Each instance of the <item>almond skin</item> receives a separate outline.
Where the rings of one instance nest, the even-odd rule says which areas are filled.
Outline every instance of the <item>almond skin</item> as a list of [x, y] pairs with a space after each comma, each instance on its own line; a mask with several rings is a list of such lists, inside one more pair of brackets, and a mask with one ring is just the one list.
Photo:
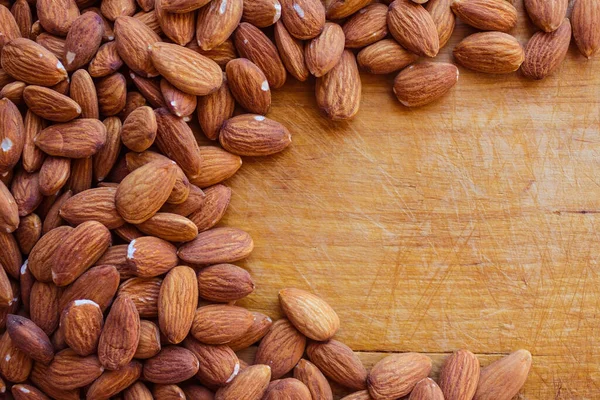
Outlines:
[[136, 2], [133, 0], [105, 0], [101, 2], [100, 9], [103, 16], [105, 16], [108, 20], [112, 21], [116, 20], [120, 16], [129, 16], [133, 15], [136, 9]]
[[230, 61], [237, 58], [237, 51], [233, 43], [232, 37], [226, 40], [226, 41], [210, 50], [206, 51], [201, 49], [196, 42], [192, 42], [187, 45], [188, 48], [192, 49], [200, 54], [205, 56], [216, 62], [222, 68]]
[[21, 115], [16, 105], [7, 99], [0, 99], [0, 144], [3, 150], [0, 154], [0, 172], [6, 172], [12, 169], [19, 160], [25, 144], [25, 129]]
[[317, 79], [315, 92], [318, 106], [327, 117], [334, 121], [351, 119], [358, 113], [362, 94], [362, 85], [355, 57], [352, 52], [345, 50], [338, 64], [324, 76]]
[[15, 237], [23, 254], [28, 255], [34, 246], [39, 240], [42, 234], [42, 224], [41, 220], [37, 214], [32, 213], [20, 219], [19, 228], [15, 232]]
[[340, 324], [339, 318], [331, 306], [321, 298], [311, 293], [298, 289], [292, 288], [284, 289], [279, 292], [279, 298], [282, 309], [293, 325], [308, 338], [318, 341], [326, 341], [333, 337], [339, 328]]
[[[44, 32], [36, 37], [36, 43], [37, 43], [48, 50], [58, 58], [58, 59], [62, 64], [64, 56], [65, 40], [66, 39]], [[41, 86], [47, 86], [46, 84]]]
[[29, 376], [32, 366], [32, 359], [16, 347], [12, 341], [8, 332], [4, 332], [0, 339], [0, 371], [3, 377], [9, 381], [16, 383], [25, 381]]
[[157, 124], [155, 115], [151, 107], [145, 106], [137, 108], [130, 113], [124, 122], [121, 133], [121, 138], [125, 146], [134, 151], [141, 152], [149, 148], [154, 142], [157, 131]]
[[160, 86], [161, 92], [165, 100], [166, 105], [170, 112], [178, 117], [188, 117], [196, 110], [197, 104], [197, 97], [186, 93], [178, 89], [172, 85], [165, 79], [161, 79]]
[[326, 16], [325, 9], [319, 0], [302, 0], [298, 1], [290, 0], [284, 0], [280, 2], [282, 7], [281, 14], [281, 18], [287, 29], [292, 36], [298, 39], [303, 40], [312, 39], [321, 33], [325, 25]]
[[255, 357], [255, 363], [269, 365], [271, 368], [272, 379], [278, 379], [292, 370], [301, 358], [304, 353], [306, 345], [306, 337], [302, 334], [286, 319], [280, 319], [274, 323], [268, 333], [261, 341]]
[[141, 277], [153, 277], [164, 274], [176, 266], [178, 262], [176, 251], [176, 247], [168, 242], [158, 238], [149, 236], [134, 239], [129, 244], [127, 250], [127, 263], [131, 272], [135, 275]]
[[60, 209], [60, 216], [70, 223], [76, 225], [80, 224], [86, 221], [93, 220], [100, 222], [109, 229], [113, 229], [123, 225], [124, 221], [118, 213], [115, 204], [115, 198], [117, 189], [113, 187], [99, 187], [81, 192], [70, 198], [64, 203]]
[[119, 284], [119, 274], [116, 268], [111, 265], [103, 265], [92, 268], [82, 275], [73, 283], [63, 291], [58, 304], [58, 308], [61, 312], [71, 301], [87, 299], [93, 301], [99, 305], [103, 312], [106, 310], [112, 301]]
[[121, 392], [139, 379], [142, 372], [142, 364], [136, 361], [132, 361], [117, 371], [105, 371], [89, 388], [86, 393], [86, 399], [107, 399]]
[[441, 390], [437, 384], [430, 378], [425, 378], [418, 382], [409, 396], [409, 400], [444, 400], [444, 396]]
[[167, 37], [180, 46], [184, 46], [189, 43], [193, 39], [195, 31], [195, 22], [196, 12], [177, 13], [173, 13], [165, 11], [162, 6], [162, 0], [155, 0], [154, 9], [155, 14], [161, 29], [166, 37]]
[[17, 38], [12, 40], [2, 48], [2, 56], [1, 63], [2, 69], [16, 79], [30, 84], [44, 86], [52, 86], [57, 84], [67, 78], [67, 72], [63, 65], [56, 56], [40, 45], [28, 39], [22, 38]]
[[577, 0], [573, 6], [572, 15], [573, 33], [574, 39], [580, 51], [585, 57], [590, 58], [596, 54], [600, 48], [600, 5], [597, 1], [589, 0]]
[[137, 381], [126, 389], [123, 394], [125, 400], [153, 400], [154, 398], [151, 391], [147, 387], [145, 384], [140, 381]]
[[453, 64], [442, 63], [425, 62], [411, 65], [400, 72], [395, 79], [393, 89], [394, 93], [398, 99], [404, 106], [411, 107], [417, 107], [426, 105], [438, 99], [447, 93], [458, 81], [459, 73], [458, 69]]
[[200, 342], [191, 337], [187, 337], [183, 343], [184, 347], [192, 352], [199, 361], [202, 368], [198, 370], [196, 377], [201, 383], [210, 387], [217, 386], [224, 386], [233, 380], [240, 370], [240, 364], [238, 358], [231, 348], [226, 345], [208, 345]]
[[67, 35], [65, 46], [65, 54], [64, 58], [67, 71], [74, 71], [90, 62], [96, 53], [101, 43], [104, 32], [104, 25], [102, 19], [98, 14], [91, 12], [86, 12], [77, 18], [73, 23]]
[[222, 302], [226, 302], [238, 300], [250, 294], [254, 289], [254, 284], [250, 274], [245, 270], [232, 264], [218, 264], [201, 269], [198, 274], [198, 286], [200, 297], [209, 301]]
[[459, 350], [447, 358], [440, 372], [439, 384], [445, 399], [450, 400], [465, 400], [473, 398], [477, 389], [480, 373], [480, 365], [476, 356], [468, 350]]
[[419, 59], [417, 55], [409, 52], [392, 39], [383, 39], [361, 50], [356, 57], [360, 68], [371, 74], [388, 74], [402, 69]]
[[454, 31], [456, 18], [451, 8], [451, 4], [453, 0], [429, 0], [425, 6], [426, 10], [430, 13], [437, 29], [440, 46], [441, 49], [447, 44]]
[[510, 2], [502, 0], [454, 0], [451, 7], [455, 14], [462, 20], [469, 25], [482, 30], [507, 32], [513, 28], [517, 22], [517, 10]]
[[137, 74], [145, 78], [157, 76], [158, 72], [152, 63], [150, 52], [148, 52], [148, 46], [160, 41], [160, 37], [142, 22], [135, 18], [124, 16], [120, 16], [115, 22], [115, 41], [118, 54], [126, 65]]
[[91, 300], [83, 299], [85, 300], [76, 300], [71, 302], [66, 306], [61, 315], [60, 326], [63, 333], [66, 344], [78, 354], [81, 356], [87, 356], [96, 352], [97, 347], [103, 325], [103, 316], [102, 311], [99, 305]]
[[269, 366], [263, 365], [254, 365], [244, 369], [238, 374], [229, 385], [219, 389], [215, 395], [215, 400], [261, 400], [269, 384], [271, 373]]
[[264, 156], [274, 154], [284, 150], [291, 142], [291, 135], [287, 129], [281, 124], [277, 122], [260, 115], [244, 114], [232, 118], [226, 121], [223, 125], [219, 136], [219, 140], [222, 146], [228, 151], [235, 154], [243, 156]]
[[302, 400], [312, 400], [311, 394], [307, 387], [303, 383], [296, 379], [292, 378], [287, 378], [285, 379], [280, 379], [272, 381], [269, 385], [263, 398], [265, 400], [273, 400], [285, 398], [285, 399]]
[[304, 51], [304, 43], [302, 40], [292, 37], [281, 20], [276, 22], [274, 30], [275, 42], [284, 65], [287, 70], [293, 77], [302, 82], [306, 80], [310, 74], [305, 62]]
[[68, 400], [76, 400], [80, 399], [80, 394], [78, 389], [67, 390], [56, 385], [54, 383], [49, 373], [49, 368], [41, 363], [36, 363], [33, 369], [30, 377], [32, 382], [45, 393], [53, 397]]
[[138, 345], [140, 334], [140, 320], [139, 315], [132, 300], [127, 297], [119, 296], [114, 302], [106, 319], [98, 345], [98, 357], [103, 366], [107, 369], [112, 370], [118, 370], [130, 362], [134, 355]]
[[249, 234], [239, 229], [227, 227], [219, 227], [201, 233], [193, 241], [186, 243], [180, 247], [177, 253], [182, 260], [190, 263], [199, 264], [216, 264], [233, 262], [247, 257], [253, 250], [254, 244]]
[[543, 79], [554, 72], [559, 67], [566, 56], [569, 46], [571, 38], [571, 25], [568, 19], [565, 19], [559, 28], [552, 33], [540, 32], [535, 33], [529, 41], [525, 49], [525, 59], [521, 67], [521, 71], [525, 77], [538, 80]]
[[18, 0], [11, 6], [11, 13], [12, 13], [21, 33], [21, 36], [28, 38], [31, 32], [32, 18], [31, 8], [26, 0]]
[[50, 380], [57, 386], [65, 390], [76, 389], [88, 385], [101, 375], [104, 369], [100, 364], [97, 357], [94, 355], [83, 357], [79, 356], [72, 349], [66, 349], [57, 353], [49, 367], [48, 371]]
[[225, 344], [230, 341], [240, 338], [248, 329], [252, 325], [253, 317], [251, 313], [245, 309], [237, 306], [221, 305], [210, 305], [197, 308], [190, 332], [193, 337], [199, 341], [206, 344]]
[[101, 45], [90, 62], [88, 69], [90, 76], [97, 78], [106, 76], [118, 71], [123, 66], [123, 61], [118, 53], [116, 40]]
[[51, 282], [52, 280], [51, 269], [53, 261], [53, 257], [56, 250], [73, 229], [71, 226], [63, 226], [50, 231], [41, 238], [31, 250], [28, 260], [28, 268], [38, 281], [47, 282]]
[[310, 73], [317, 77], [321, 77], [332, 69], [339, 61], [344, 50], [345, 38], [343, 30], [338, 24], [327, 22], [319, 35], [311, 40], [305, 48], [305, 61]]
[[261, 69], [249, 60], [244, 58], [240, 58], [231, 61], [226, 65], [227, 82], [232, 94], [238, 103], [247, 110], [252, 113], [264, 115], [268, 112], [271, 104], [271, 94], [268, 81]]
[[158, 316], [158, 301], [160, 290], [162, 283], [162, 279], [157, 277], [151, 278], [143, 278], [135, 277], [126, 280], [119, 286], [119, 295], [124, 295], [129, 297], [134, 303], [141, 317], [146, 318], [154, 318]]
[[70, 170], [71, 160], [67, 158], [57, 157], [47, 157], [44, 162], [40, 171], [39, 175], [40, 191], [43, 195], [48, 196], [55, 194], [65, 185], [70, 175]]
[[391, 34], [398, 43], [408, 50], [418, 55], [430, 57], [435, 57], [439, 50], [439, 39], [436, 26], [431, 16], [422, 5], [414, 3], [410, 0], [395, 0], [389, 7], [387, 18], [388, 28]]
[[45, 394], [34, 386], [26, 384], [18, 384], [12, 386], [11, 391], [12, 394], [15, 400], [45, 400], [49, 399]]
[[165, 213], [159, 213], [142, 223], [137, 225], [139, 230], [146, 234], [155, 236], [168, 241], [177, 242], [186, 242], [194, 239], [198, 233], [198, 229], [194, 222], [187, 218], [177, 214]]
[[98, 104], [100, 113], [105, 116], [110, 116], [115, 115], [122, 111], [125, 106], [127, 90], [127, 84], [124, 76], [117, 72], [97, 80], [96, 85], [96, 89], [98, 100]]
[[41, 0], [36, 2], [37, 11], [37, 15], [42, 27], [49, 33], [61, 36], [65, 36], [68, 32], [74, 22], [80, 15], [76, 2], [73, 0]]
[[432, 363], [429, 357], [416, 353], [405, 353], [403, 354], [397, 354], [386, 357], [377, 363], [371, 370], [368, 377], [368, 389], [372, 397], [376, 400], [393, 400], [408, 395], [419, 381], [427, 377], [432, 367]]
[[366, 389], [367, 383], [367, 372], [360, 360], [348, 346], [336, 340], [331, 340], [322, 343], [318, 342], [311, 342], [307, 347], [307, 354], [311, 362], [315, 364], [328, 378], [348, 388], [356, 390]]
[[71, 122], [53, 125], [41, 131], [34, 139], [35, 144], [43, 151], [48, 154], [59, 157], [78, 158], [85, 158], [93, 155], [100, 150], [106, 141], [106, 128], [100, 121], [92, 119], [78, 119]]
[[514, 72], [520, 67], [525, 58], [525, 53], [519, 42], [513, 36], [500, 32], [482, 32], [470, 35], [461, 41], [454, 49], [454, 57], [459, 64], [474, 71], [493, 74], [501, 74]]
[[185, 201], [181, 203], [177, 204], [171, 204], [167, 203], [162, 207], [160, 211], [166, 213], [171, 213], [186, 217], [190, 216], [195, 212], [201, 209], [205, 201], [205, 194], [201, 189], [191, 183], [189, 186], [189, 194]]
[[567, 0], [555, 0], [551, 1], [535, 0], [524, 0], [524, 6], [532, 22], [539, 28], [546, 32], [551, 32], [557, 29], [565, 18], [569, 1]]
[[198, 120], [203, 133], [209, 140], [217, 140], [222, 125], [225, 121], [233, 116], [235, 105], [235, 101], [229, 89], [230, 88], [225, 78], [222, 84], [214, 93], [198, 98], [197, 115]]
[[373, 400], [368, 391], [369, 390], [363, 390], [348, 395], [342, 398], [341, 400]]
[[333, 394], [329, 383], [325, 377], [315, 365], [305, 359], [301, 359], [296, 366], [293, 373], [294, 378], [302, 382], [308, 388], [313, 399], [329, 400], [333, 400]]
[[[160, 329], [167, 339], [169, 343], [177, 344], [183, 341], [187, 335], [194, 319], [194, 315], [198, 300], [198, 285], [195, 271], [191, 267], [179, 266], [169, 271], [165, 277], [161, 286], [158, 301], [158, 316]], [[159, 383], [178, 383], [176, 382], [156, 382]]]
[[242, 161], [240, 157], [215, 146], [200, 146], [199, 150], [202, 158], [200, 173], [190, 177], [190, 182], [195, 185], [201, 188], [205, 188], [221, 182], [231, 177], [238, 171], [242, 164]]
[[242, 20], [260, 28], [264, 28], [272, 25], [279, 21], [281, 14], [281, 3], [277, 0], [245, 0], [243, 6], [243, 13]]
[[24, 171], [20, 170], [15, 175], [11, 184], [11, 190], [19, 211], [19, 216], [24, 216], [29, 214], [35, 210], [39, 206], [43, 199], [39, 184], [39, 173], [34, 173], [30, 174]]
[[192, 377], [198, 372], [199, 366], [198, 360], [191, 351], [183, 347], [175, 346], [169, 346], [164, 348], [155, 356], [147, 360], [144, 364], [144, 368], [143, 375], [145, 379], [151, 382], [161, 384], [172, 384], [184, 381]]
[[6, 323], [7, 331], [11, 338], [13, 344], [24, 353], [32, 359], [46, 364], [50, 363], [54, 356], [54, 350], [49, 338], [43, 330], [30, 320], [20, 316], [9, 314]]
[[152, 357], [159, 353], [161, 349], [160, 334], [159, 328], [153, 322], [146, 320], [141, 320], [140, 329], [140, 339], [135, 353], [133, 358], [140, 359], [147, 359]]
[[208, 5], [199, 10], [196, 25], [196, 40], [200, 48], [205, 51], [210, 50], [226, 41], [234, 31], [241, 20], [244, 8], [244, 4], [242, 0], [211, 0]]
[[345, 39], [345, 47], [350, 48], [361, 48], [377, 42], [382, 39], [388, 34], [387, 23], [387, 19], [388, 7], [384, 4], [375, 3], [365, 7], [359, 11], [344, 23], [343, 28]]
[[516, 396], [526, 380], [532, 363], [532, 357], [529, 351], [525, 350], [518, 350], [506, 356], [482, 369], [474, 399], [475, 400], [509, 400]]

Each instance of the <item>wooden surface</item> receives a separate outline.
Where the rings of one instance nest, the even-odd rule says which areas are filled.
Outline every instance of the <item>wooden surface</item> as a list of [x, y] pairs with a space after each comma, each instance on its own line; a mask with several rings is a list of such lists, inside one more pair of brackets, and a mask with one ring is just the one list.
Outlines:
[[[336, 337], [353, 347], [370, 366], [386, 352], [418, 351], [429, 354], [438, 366], [448, 353], [465, 347], [481, 355], [482, 364], [521, 347], [531, 350], [535, 361], [521, 399], [599, 398], [600, 388], [600, 281], [598, 266], [600, 248], [600, 58], [589, 61], [580, 56], [573, 44], [561, 70], [543, 82], [530, 82], [516, 74], [489, 77], [462, 69], [459, 82], [447, 97], [430, 106], [410, 111], [395, 101], [391, 92], [392, 76], [363, 76], [363, 101], [357, 118], [351, 123], [331, 123], [319, 115], [314, 99], [314, 84], [291, 81], [274, 95], [270, 117], [286, 124], [294, 136], [292, 146], [283, 153], [270, 158], [246, 159], [240, 172], [228, 182], [235, 192], [224, 224], [241, 227], [252, 234], [257, 248], [243, 264], [254, 276], [258, 290], [243, 303], [250, 308], [279, 317], [277, 290], [291, 286], [308, 289], [325, 298], [338, 312], [343, 326]], [[518, 0], [519, 26], [513, 33], [524, 45], [532, 31]], [[449, 60], [452, 47], [471, 30], [461, 25], [439, 59]]]

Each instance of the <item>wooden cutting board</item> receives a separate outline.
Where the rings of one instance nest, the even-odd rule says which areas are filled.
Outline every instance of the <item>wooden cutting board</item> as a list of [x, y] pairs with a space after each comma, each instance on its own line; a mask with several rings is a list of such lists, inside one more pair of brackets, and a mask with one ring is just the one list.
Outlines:
[[[243, 167], [228, 183], [235, 192], [224, 224], [243, 228], [252, 234], [257, 248], [243, 264], [253, 274], [257, 289], [243, 305], [279, 318], [277, 290], [292, 286], [310, 290], [326, 299], [337, 311], [343, 323], [337, 337], [358, 352], [368, 366], [389, 352], [419, 351], [432, 356], [437, 370], [445, 357], [453, 351], [465, 347], [480, 355], [482, 366], [515, 349], [528, 348], [534, 356], [534, 364], [521, 398], [532, 399], [599, 398], [600, 386], [600, 218], [600, 57], [587, 61], [573, 46], [559, 71], [541, 83], [529, 81], [516, 74], [497, 76], [477, 74], [461, 68], [459, 82], [446, 98], [422, 109], [404, 109], [391, 93], [393, 76], [363, 76], [363, 97], [360, 111], [354, 122], [332, 123], [321, 117], [314, 100], [314, 82], [302, 83], [292, 81], [273, 94], [272, 118], [286, 124], [293, 135], [293, 144], [283, 153], [273, 157], [244, 159]], [[519, 3], [519, 26], [513, 33], [524, 45], [533, 31]], [[460, 25], [439, 60], [451, 60], [451, 48], [473, 30]]]

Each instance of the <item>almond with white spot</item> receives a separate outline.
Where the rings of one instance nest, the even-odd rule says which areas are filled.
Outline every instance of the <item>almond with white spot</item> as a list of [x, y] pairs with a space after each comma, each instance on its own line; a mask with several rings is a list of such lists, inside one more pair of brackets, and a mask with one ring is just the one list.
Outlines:
[[100, 306], [92, 300], [85, 299], [81, 299], [70, 302], [65, 308], [62, 313], [60, 321], [60, 326], [63, 333], [66, 344], [78, 354], [81, 356], [87, 356], [96, 352], [103, 324], [103, 315]]
[[120, 278], [117, 269], [111, 265], [103, 265], [92, 268], [82, 275], [74, 282], [65, 289], [60, 296], [58, 307], [61, 312], [71, 301], [87, 299], [93, 301], [99, 305], [103, 312], [106, 310], [112, 301], [118, 287]]
[[148, 47], [161, 40], [158, 35], [142, 22], [135, 18], [124, 16], [120, 16], [115, 22], [115, 40], [117, 53], [123, 61], [134, 73], [143, 77], [153, 77], [159, 74], [153, 64]]
[[197, 98], [195, 95], [191, 95], [180, 90], [171, 84], [165, 79], [161, 79], [160, 86], [161, 92], [164, 98], [166, 106], [170, 112], [178, 117], [187, 119], [197, 108]]
[[283, 151], [291, 142], [291, 135], [285, 126], [275, 121], [260, 115], [250, 114], [243, 114], [225, 121], [221, 129], [219, 140], [221, 144], [226, 150], [238, 155], [245, 156], [264, 156], [274, 154]]
[[215, 400], [240, 400], [238, 399], [255, 400], [262, 399], [270, 382], [271, 374], [270, 368], [265, 365], [253, 365], [243, 370], [235, 377], [231, 383], [217, 390], [215, 396]]
[[25, 134], [23, 120], [19, 111], [15, 104], [5, 98], [0, 100], [0, 172], [6, 172], [12, 169], [20, 159], [25, 143]]
[[177, 251], [176, 247], [164, 240], [150, 236], [145, 236], [133, 240], [129, 243], [127, 251], [127, 263], [132, 273], [137, 276], [142, 277], [153, 277], [161, 275], [167, 272], [173, 268], [178, 264]]
[[28, 85], [23, 92], [23, 98], [29, 109], [41, 117], [48, 120], [58, 122], [67, 122], [79, 116], [82, 110], [79, 104], [69, 97], [59, 93], [47, 87], [32, 85]]
[[293, 37], [303, 40], [311, 39], [319, 35], [325, 26], [326, 16], [325, 9], [320, 0], [282, 0], [281, 3], [282, 8], [281, 12], [282, 14], [281, 18], [286, 28]]
[[238, 358], [231, 348], [226, 345], [210, 345], [199, 342], [192, 337], [187, 337], [183, 343], [183, 346], [192, 352], [199, 361], [202, 367], [197, 372], [196, 377], [201, 383], [209, 387], [218, 386], [224, 386], [233, 380], [240, 370], [240, 364]]
[[425, 62], [411, 65], [400, 72], [396, 77], [394, 82], [393, 91], [400, 103], [407, 107], [418, 107], [426, 105], [438, 99], [443, 96], [455, 85], [458, 80], [459, 74], [458, 68], [452, 64], [448, 63], [442, 63]]
[[98, 14], [91, 12], [85, 12], [74, 21], [67, 35], [65, 43], [65, 52], [64, 58], [67, 71], [74, 71], [90, 62], [96, 53], [101, 43], [104, 32], [104, 25], [102, 19]]
[[63, 65], [54, 54], [37, 43], [25, 38], [18, 38], [11, 41], [3, 47], [1, 63], [3, 69], [14, 78], [29, 84], [44, 86], [52, 86], [57, 84], [67, 78], [67, 72]]
[[196, 39], [199, 46], [202, 50], [206, 51], [210, 50], [226, 41], [231, 35], [239, 24], [243, 14], [244, 4], [242, 0], [211, 0], [209, 4], [201, 9], [198, 13], [196, 28]]
[[237, 102], [239, 104], [248, 111], [257, 114], [265, 115], [269, 110], [271, 103], [271, 94], [267, 78], [258, 66], [249, 60], [244, 58], [241, 58], [230, 61], [227, 65], [226, 69], [228, 86]]
[[386, 37], [388, 33], [387, 24], [387, 19], [388, 7], [384, 4], [376, 3], [365, 7], [358, 12], [346, 21], [343, 26], [343, 31], [345, 39], [345, 46], [348, 48], [361, 48], [377, 42]]
[[242, 21], [248, 22], [257, 27], [262, 28], [270, 26], [276, 23], [281, 18], [281, 3], [277, 0], [245, 0], [243, 7], [243, 12]]

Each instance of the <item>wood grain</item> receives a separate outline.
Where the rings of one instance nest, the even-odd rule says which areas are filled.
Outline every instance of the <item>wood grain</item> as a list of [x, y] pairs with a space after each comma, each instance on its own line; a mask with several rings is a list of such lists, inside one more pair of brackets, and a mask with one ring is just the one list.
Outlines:
[[[412, 110], [402, 107], [391, 94], [392, 76], [363, 76], [363, 101], [357, 119], [348, 123], [330, 123], [319, 114], [314, 99], [314, 83], [288, 82], [284, 88], [273, 93], [273, 107], [269, 117], [286, 124], [294, 139], [288, 150], [271, 158], [244, 159], [243, 168], [228, 182], [234, 193], [224, 224], [249, 230], [256, 244], [254, 254], [242, 264], [253, 274], [258, 290], [242, 303], [249, 308], [278, 317], [277, 290], [292, 286], [310, 290], [325, 298], [339, 313], [343, 325], [337, 337], [359, 352], [369, 365], [385, 352], [419, 351], [431, 355], [438, 366], [446, 354], [465, 347], [480, 355], [483, 363], [519, 348], [528, 348], [534, 356], [534, 367], [521, 397], [529, 399], [596, 398], [600, 390], [600, 277], [597, 271], [600, 252], [600, 153], [600, 60], [586, 60], [573, 46], [558, 73], [541, 82], [528, 81], [519, 75], [487, 76], [462, 69], [458, 84], [445, 98], [427, 107]], [[514, 35], [524, 44], [533, 31], [518, 2], [520, 20]], [[450, 60], [451, 49], [471, 30], [460, 24], [439, 59]]]

